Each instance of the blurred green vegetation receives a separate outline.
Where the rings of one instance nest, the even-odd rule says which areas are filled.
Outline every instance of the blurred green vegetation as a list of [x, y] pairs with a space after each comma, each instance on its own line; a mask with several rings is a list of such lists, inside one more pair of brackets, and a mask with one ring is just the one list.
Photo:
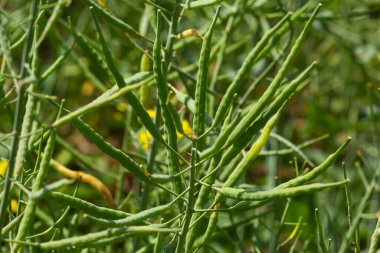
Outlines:
[[[342, 180], [343, 174], [340, 163], [345, 162], [350, 183], [353, 207], [357, 208], [365, 192], [366, 183], [370, 182], [379, 166], [380, 120], [379, 90], [380, 86], [380, 1], [335, 0], [322, 2], [323, 7], [286, 78], [291, 80], [312, 62], [316, 60], [320, 63], [311, 76], [309, 85], [291, 101], [284, 111], [274, 132], [297, 145], [328, 133], [328, 137], [303, 149], [305, 153], [315, 164], [319, 164], [343, 142], [348, 135], [354, 140], [331, 169], [319, 181]], [[241, 213], [234, 224], [227, 213], [221, 214], [215, 237], [204, 248], [204, 252], [274, 252], [279, 243], [284, 242], [291, 234], [298, 221], [300, 226], [296, 236], [279, 248], [278, 252], [289, 252], [294, 242], [294, 252], [316, 252], [318, 241], [313, 209], [320, 208], [319, 214], [326, 238], [331, 239], [331, 252], [337, 252], [348, 227], [347, 206], [343, 188], [339, 188], [292, 198], [289, 202], [287, 214], [279, 227], [288, 200], [279, 200], [262, 208]], [[214, 35], [210, 69], [211, 77], [216, 65], [217, 54], [222, 45], [221, 41], [229, 16], [236, 15], [235, 22], [227, 38], [225, 54], [214, 89], [209, 91], [215, 98], [215, 104], [207, 110], [212, 115], [244, 59], [264, 33], [289, 11], [293, 12], [306, 5], [306, 10], [299, 19], [291, 23], [291, 29], [268, 55], [255, 65], [239, 90], [235, 105], [239, 108], [247, 107], [259, 98], [277, 72], [289, 50], [289, 41], [294, 41], [317, 2], [313, 1], [222, 0], [222, 11]], [[64, 107], [74, 110], [90, 102], [103, 92], [99, 88], [111, 88], [114, 82], [113, 78], [102, 58], [96, 58], [75, 42], [69, 26], [82, 35], [97, 55], [102, 55], [91, 13], [85, 1], [59, 1], [42, 1], [38, 28], [42, 31], [57, 4], [64, 4], [61, 12], [39, 47], [39, 74], [44, 73], [56, 59], [71, 50], [69, 54], [54, 72], [36, 88], [37, 93], [54, 96], [58, 102], [64, 99]], [[100, 152], [97, 148], [83, 137], [70, 124], [59, 128], [58, 134], [62, 139], [56, 146], [54, 158], [72, 169], [85, 171], [102, 180], [115, 197], [115, 202], [124, 210], [132, 213], [140, 211], [141, 200], [139, 182], [128, 173], [119, 181], [121, 173], [120, 165]], [[147, 152], [137, 137], [145, 130], [129, 106], [121, 99], [81, 118], [114, 145], [130, 153], [135, 160], [145, 164]], [[152, 52], [152, 43], [134, 38], [100, 18], [102, 31], [116, 61], [118, 70], [127, 78], [140, 71], [140, 60], [144, 51]], [[275, 156], [261, 156], [246, 174], [245, 181], [263, 187], [280, 183], [294, 177], [296, 166], [301, 172], [306, 168], [303, 159], [292, 154]], [[190, 94], [194, 93], [201, 39], [192, 37], [175, 41], [172, 64], [172, 72], [175, 77], [169, 82], [179, 89]], [[173, 9], [173, 1], [165, 0], [149, 1], [107, 0], [108, 11], [133, 27], [141, 34], [151, 39], [155, 37], [152, 21], [146, 11], [149, 2], [159, 5], [165, 16]], [[15, 66], [19, 69], [23, 43], [17, 43], [25, 33], [26, 26], [30, 18], [30, 2], [21, 0], [2, 0], [0, 14], [5, 33], [8, 37]], [[1, 78], [0, 101], [0, 128], [1, 136], [0, 157], [7, 159], [9, 154], [6, 147], [12, 139], [5, 135], [12, 132], [16, 95], [9, 77], [4, 74]], [[379, 202], [377, 185], [360, 224], [359, 235], [360, 249], [366, 250], [378, 217]], [[182, 31], [192, 28], [204, 34], [212, 18], [214, 11], [213, 7], [184, 11], [177, 31]], [[39, 99], [40, 112], [34, 117], [39, 124], [48, 125], [54, 121], [56, 109], [47, 99]], [[92, 187], [84, 184], [79, 187], [77, 196], [102, 206], [108, 205]], [[44, 201], [41, 210], [52, 219], [57, 219], [65, 205]], [[99, 226], [80, 216], [75, 234], [84, 234], [99, 230]], [[272, 61], [277, 61], [267, 76], [251, 93], [247, 93], [251, 85]], [[168, 198], [156, 190], [149, 198], [149, 206], [154, 207]], [[172, 96], [182, 120], [191, 121], [191, 113]], [[69, 144], [92, 166], [87, 166], [62, 146], [63, 141]], [[288, 148], [272, 137], [265, 149], [270, 150]], [[178, 143], [185, 157], [189, 157], [189, 140], [184, 137]], [[157, 102], [156, 91], [152, 88], [146, 109], [154, 109]], [[51, 171], [46, 182], [53, 182], [63, 177], [59, 173]], [[116, 244], [112, 252], [122, 252], [123, 244]], [[73, 186], [66, 186], [62, 191], [72, 195]], [[166, 152], [158, 152], [158, 160], [165, 161]], [[125, 252], [132, 252], [132, 243], [125, 246]], [[165, 171], [164, 165], [157, 165], [159, 172]], [[77, 213], [71, 209], [69, 217]], [[148, 246], [149, 239], [141, 239]], [[50, 240], [47, 235], [42, 241]], [[110, 252], [111, 248], [103, 248]], [[27, 163], [30, 168], [34, 165]]]

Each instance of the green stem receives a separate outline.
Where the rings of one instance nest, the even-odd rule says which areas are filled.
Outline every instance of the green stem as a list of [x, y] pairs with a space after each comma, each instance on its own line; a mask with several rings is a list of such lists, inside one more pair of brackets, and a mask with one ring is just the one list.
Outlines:
[[[24, 97], [26, 88], [23, 86], [21, 86], [18, 91], [18, 95], [16, 107], [16, 111], [14, 120], [13, 125], [13, 130], [14, 136], [12, 140], [11, 149], [8, 165], [5, 178], [5, 184], [3, 188], [3, 197], [0, 204], [0, 230], [3, 226], [5, 219], [6, 209], [9, 203], [9, 194], [11, 186], [11, 179], [13, 175], [14, 167], [17, 153], [19, 145], [20, 137], [22, 126], [22, 122], [24, 111]], [[37, 15], [38, 7], [38, 0], [33, 0], [31, 9], [32, 15], [31, 13], [32, 18], [30, 24], [26, 40], [24, 45], [22, 59], [22, 63], [20, 69], [20, 76], [24, 78], [25, 70], [25, 65], [29, 60], [29, 53], [32, 43], [33, 39], [34, 25]], [[2, 27], [1, 18], [0, 20], [0, 24]]]

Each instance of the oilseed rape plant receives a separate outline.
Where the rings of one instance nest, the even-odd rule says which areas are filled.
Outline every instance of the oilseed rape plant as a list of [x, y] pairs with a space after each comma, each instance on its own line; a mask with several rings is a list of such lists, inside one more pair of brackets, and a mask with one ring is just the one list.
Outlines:
[[[379, 172], [377, 158], [378, 102], [376, 60], [375, 50], [378, 45], [370, 42], [379, 8], [352, 1], [318, 2], [314, 1], [196, 0], [129, 1], [57, 0], [4, 1], [0, 2], [0, 169], [0, 252], [261, 252], [377, 252], [379, 239], [378, 202], [375, 198]], [[357, 98], [350, 107], [345, 104], [354, 93]]]

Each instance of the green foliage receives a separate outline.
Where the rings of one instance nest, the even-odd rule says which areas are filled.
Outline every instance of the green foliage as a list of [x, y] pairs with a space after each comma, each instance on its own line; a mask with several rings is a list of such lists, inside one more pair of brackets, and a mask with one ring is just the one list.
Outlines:
[[8, 252], [167, 252], [376, 252], [379, 246], [378, 192], [379, 162], [379, 53], [378, 26], [380, 7], [376, 2], [344, 1], [277, 1], [233, 0], [117, 1], [113, 0], [43, 1], [2, 0], [0, 4], [0, 196], [0, 251]]

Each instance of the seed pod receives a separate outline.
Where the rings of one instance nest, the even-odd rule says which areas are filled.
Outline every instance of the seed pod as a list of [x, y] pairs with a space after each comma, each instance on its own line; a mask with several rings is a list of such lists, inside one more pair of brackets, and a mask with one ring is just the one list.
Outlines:
[[[32, 192], [36, 192], [40, 190], [42, 186], [47, 173], [51, 158], [53, 153], [55, 141], [55, 132], [56, 131], [52, 130], [44, 150], [39, 169], [37, 173], [36, 177], [32, 186]], [[34, 218], [37, 205], [37, 200], [33, 199], [29, 199], [26, 206], [25, 210], [24, 215], [20, 223], [18, 231], [16, 238], [17, 241], [23, 241], [27, 234], [29, 228]], [[16, 244], [14, 251], [17, 252], [17, 249], [22, 245]]]
[[95, 3], [91, 0], [83, 0], [86, 4], [95, 10], [97, 14], [99, 14], [104, 20], [108, 21], [109, 24], [111, 24], [132, 36], [146, 41], [152, 43], [154, 42], [150, 39], [142, 35], [131, 26], [120, 19], [109, 13], [100, 6]]
[[[136, 113], [139, 117], [141, 121], [154, 138], [162, 142], [164, 142], [160, 132], [157, 127], [149, 116], [149, 115], [140, 102], [136, 96], [131, 92], [127, 92], [124, 96], [128, 101]], [[111, 52], [107, 46], [104, 38], [101, 32], [99, 24], [94, 10], [92, 8], [92, 13], [95, 25], [98, 33], [98, 37], [105, 59], [108, 67], [115, 79], [119, 88], [125, 87], [127, 85], [125, 82], [123, 77], [118, 70], [113, 59]], [[102, 13], [105, 11], [101, 9], [98, 13]], [[93, 5], [94, 7], [97, 5]], [[90, 0], [85, 0], [88, 1]]]
[[212, 127], [216, 127], [223, 119], [229, 108], [237, 90], [241, 85], [244, 79], [251, 69], [251, 68], [260, 52], [266, 45], [267, 43], [277, 30], [281, 28], [286, 22], [290, 16], [290, 13], [289, 13], [281, 19], [275, 26], [266, 33], [252, 50], [246, 58], [231, 84], [227, 90], [220, 103], [217, 111], [215, 115]]
[[86, 213], [95, 217], [107, 219], [120, 219], [125, 218], [131, 215], [129, 213], [104, 207], [98, 206], [92, 203], [75, 197], [63, 193], [57, 192], [47, 191], [43, 194], [35, 194], [36, 199], [43, 198], [66, 204], [71, 207], [78, 209]]
[[92, 246], [98, 242], [101, 242], [105, 240], [111, 240], [116, 238], [120, 241], [140, 234], [163, 233], [175, 233], [179, 230], [175, 228], [162, 228], [155, 226], [131, 226], [129, 227], [114, 228], [79, 236], [76, 236], [54, 241], [39, 243], [34, 245], [44, 250], [50, 250], [62, 248], [75, 247], [81, 248], [88, 247]]
[[347, 184], [350, 180], [344, 180], [339, 182], [331, 183], [324, 183], [326, 184], [318, 183], [312, 184], [292, 187], [281, 189], [274, 189], [267, 191], [258, 191], [252, 192], [248, 190], [244, 189], [239, 189], [227, 187], [219, 188], [214, 188], [217, 192], [221, 193], [225, 197], [233, 198], [243, 200], [257, 201], [262, 200], [272, 200], [278, 198], [282, 198], [293, 197], [301, 194], [314, 192], [329, 188], [340, 186]]
[[304, 27], [302, 31], [296, 40], [290, 52], [285, 61], [280, 68], [278, 72], [266, 91], [260, 98], [256, 105], [254, 107], [244, 118], [237, 126], [235, 130], [231, 134], [227, 142], [230, 144], [237, 140], [244, 132], [241, 131], [241, 129], [247, 129], [263, 110], [268, 103], [273, 97], [280, 86], [284, 78], [286, 73], [290, 67], [303, 43], [308, 33], [311, 28], [312, 24], [316, 17], [321, 6], [318, 5]]
[[159, 206], [139, 212], [139, 213], [131, 215], [123, 219], [113, 220], [104, 219], [88, 216], [87, 217], [97, 222], [107, 226], [110, 227], [120, 227], [125, 226], [136, 225], [142, 222], [147, 219], [157, 216], [166, 212], [170, 209], [170, 205], [169, 204], [167, 205], [163, 205]]
[[177, 39], [182, 39], [192, 37], [198, 38], [202, 38], [201, 34], [195, 29], [191, 28], [186, 30], [185, 30], [179, 34], [177, 35]]
[[[150, 87], [147, 85], [145, 85], [141, 87], [139, 91], [139, 97], [141, 102], [143, 106], [148, 107], [151, 102], [150, 91]], [[151, 70], [151, 61], [149, 57], [147, 52], [144, 52], [141, 58], [140, 65], [140, 71], [143, 72], [147, 72]]]
[[[167, 136], [167, 140], [168, 144], [171, 148], [168, 147], [167, 154], [169, 162], [169, 173], [171, 176], [177, 174], [180, 170], [180, 165], [178, 157], [175, 153], [178, 153], [177, 138], [176, 128], [167, 103], [168, 93], [166, 79], [163, 73], [162, 65], [161, 48], [161, 31], [162, 27], [161, 22], [161, 15], [160, 10], [157, 14], [157, 31], [156, 38], [154, 42], [153, 51], [153, 68], [155, 75], [155, 83], [159, 100], [160, 106], [162, 110], [162, 114], [165, 127], [165, 132]], [[183, 185], [179, 176], [173, 180], [172, 185], [174, 192], [178, 194], [183, 192]]]

